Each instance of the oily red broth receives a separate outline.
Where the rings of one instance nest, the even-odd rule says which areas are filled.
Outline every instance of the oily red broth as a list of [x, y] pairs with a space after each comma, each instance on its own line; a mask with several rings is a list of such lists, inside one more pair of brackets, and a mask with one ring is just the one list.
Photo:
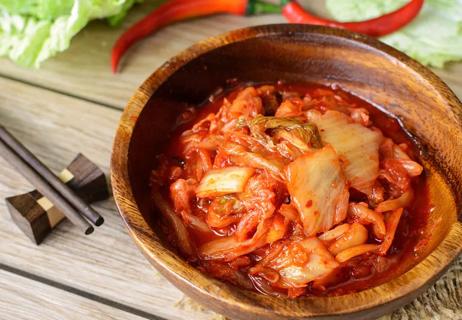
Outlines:
[[[329, 273], [322, 277], [322, 281], [309, 281], [300, 288], [298, 284], [293, 288], [288, 288], [286, 283], [281, 284], [280, 275], [274, 275], [280, 278], [275, 286], [270, 280], [275, 273], [266, 266], [262, 268], [262, 274], [250, 271], [264, 261], [279, 243], [287, 240], [292, 231], [288, 226], [284, 236], [273, 243], [266, 243], [248, 253], [233, 258], [217, 259], [204, 256], [195, 252], [185, 252], [177, 233], [172, 226], [172, 220], [164, 215], [160, 222], [160, 227], [168, 242], [174, 246], [190, 263], [206, 273], [220, 279], [245, 288], [255, 290], [267, 294], [295, 297], [302, 295], [338, 295], [369, 288], [385, 282], [403, 272], [399, 262], [406, 258], [417, 263], [419, 256], [419, 246], [425, 242], [421, 233], [427, 220], [430, 207], [428, 189], [424, 173], [409, 179], [414, 198], [404, 207], [391, 244], [384, 256], [370, 252], [353, 257], [340, 263]], [[239, 85], [235, 89], [215, 94], [199, 108], [190, 108], [179, 116], [176, 129], [169, 138], [170, 142], [164, 153], [160, 157], [153, 174], [152, 183], [153, 194], [160, 194], [172, 211], [184, 225], [192, 248], [200, 248], [213, 241], [227, 237], [233, 237], [239, 227], [239, 220], [222, 228], [212, 228], [208, 231], [199, 228], [177, 211], [171, 189], [173, 179], [159, 177], [167, 171], [172, 175], [172, 171], [177, 170], [176, 176], [180, 179], [189, 178], [184, 169], [193, 159], [186, 159], [182, 141], [185, 133], [210, 114], [219, 111], [225, 100], [233, 102], [246, 85]], [[279, 83], [274, 85], [279, 105], [284, 95], [289, 96], [309, 97], [317, 101], [314, 110], [324, 112], [334, 106], [340, 110], [344, 109], [343, 103], [356, 108], [366, 110], [371, 123], [383, 133], [384, 138], [391, 138], [395, 145], [401, 145], [409, 157], [413, 161], [418, 159], [419, 152], [410, 136], [406, 134], [397, 121], [366, 102], [334, 86], [328, 87], [312, 84], [289, 84]], [[189, 200], [190, 214], [201, 223], [207, 220], [203, 207], [210, 208], [212, 198]], [[368, 200], [367, 195], [349, 186], [349, 202], [357, 203]], [[374, 236], [373, 225], [364, 224], [368, 234], [365, 244], [380, 246], [383, 240]], [[287, 200], [282, 198], [290, 198], [286, 188], [276, 195], [278, 206], [282, 206]], [[356, 220], [347, 220], [350, 226]], [[233, 163], [224, 163], [225, 168]], [[326, 105], [322, 106], [324, 97]], [[338, 106], [335, 101], [339, 97]], [[302, 241], [300, 237], [296, 241]]]

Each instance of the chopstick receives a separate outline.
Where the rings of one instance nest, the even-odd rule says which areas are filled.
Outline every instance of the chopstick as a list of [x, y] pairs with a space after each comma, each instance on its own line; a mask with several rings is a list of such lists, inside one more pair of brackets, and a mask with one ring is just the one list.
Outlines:
[[13, 136], [2, 126], [0, 126], [0, 148], [6, 159], [14, 166], [46, 197], [74, 223], [84, 229], [86, 234], [92, 233], [93, 229], [85, 219], [81, 215], [81, 214], [98, 227], [105, 221], [95, 210], [84, 201], [55, 175], [34, 155]]
[[10, 148], [0, 139], [0, 153], [2, 157], [15, 167], [27, 180], [31, 182], [41, 194], [47, 198], [75, 225], [82, 229], [87, 235], [93, 232], [94, 228], [64, 199], [46, 182], [45, 182], [41, 176], [26, 163]]

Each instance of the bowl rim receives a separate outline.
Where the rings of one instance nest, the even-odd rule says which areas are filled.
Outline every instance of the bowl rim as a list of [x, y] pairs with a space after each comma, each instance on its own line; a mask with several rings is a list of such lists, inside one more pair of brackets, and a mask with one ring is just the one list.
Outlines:
[[[228, 313], [223, 306], [233, 306], [243, 312], [257, 316], [270, 316], [302, 318], [306, 317], [322, 319], [340, 316], [379, 316], [412, 300], [437, 280], [447, 269], [462, 251], [462, 223], [458, 220], [452, 225], [444, 239], [428, 256], [407, 272], [379, 286], [342, 296], [334, 297], [308, 297], [297, 299], [300, 304], [306, 304], [306, 308], [296, 313], [288, 313], [274, 306], [270, 309], [267, 305], [255, 305], [253, 301], [230, 295], [223, 282], [208, 277], [186, 263], [177, 263], [175, 253], [163, 251], [156, 235], [151, 229], [139, 210], [131, 188], [128, 170], [128, 153], [133, 130], [140, 115], [150, 98], [161, 85], [166, 80], [188, 62], [210, 51], [228, 44], [254, 38], [299, 33], [311, 33], [336, 37], [341, 40], [352, 41], [373, 50], [379, 54], [389, 56], [418, 74], [436, 88], [451, 108], [462, 108], [460, 101], [446, 84], [431, 71], [401, 52], [375, 39], [344, 30], [315, 26], [292, 24], [271, 24], [238, 29], [198, 42], [165, 63], [147, 78], [130, 99], [121, 117], [114, 141], [111, 162], [111, 178], [114, 198], [119, 212], [132, 238], [147, 258], [159, 271], [184, 292], [195, 298], [207, 297], [206, 305], [217, 312]], [[346, 305], [340, 301], [346, 296], [363, 304]], [[255, 298], [261, 294], [245, 292], [246, 297]], [[266, 301], [273, 299], [289, 301], [284, 298], [264, 297]], [[374, 310], [380, 306], [386, 306], [386, 311]], [[208, 278], [207, 286], [199, 279]], [[185, 265], [191, 270], [184, 272]]]

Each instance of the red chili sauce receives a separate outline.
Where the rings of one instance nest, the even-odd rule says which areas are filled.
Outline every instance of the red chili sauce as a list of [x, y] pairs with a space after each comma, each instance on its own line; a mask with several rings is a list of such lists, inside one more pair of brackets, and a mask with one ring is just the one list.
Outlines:
[[[430, 209], [429, 196], [425, 173], [418, 163], [419, 150], [396, 120], [365, 101], [334, 86], [328, 87], [315, 84], [290, 84], [278, 83], [270, 85], [242, 85], [214, 96], [200, 107], [187, 109], [179, 118], [168, 147], [160, 157], [151, 179], [153, 194], [160, 194], [169, 211], [162, 210], [161, 229], [167, 239], [185, 259], [205, 273], [238, 286], [270, 295], [296, 297], [306, 295], [339, 295], [370, 288], [390, 280], [405, 271], [398, 267], [405, 259], [409, 269], [420, 258], [414, 249], [422, 238], [422, 231], [427, 222]], [[370, 135], [373, 142], [374, 132], [381, 132], [381, 137], [365, 156], [375, 158], [378, 151], [379, 168], [374, 182], [349, 177], [348, 165], [355, 155], [334, 142], [331, 149], [326, 141], [337, 135], [347, 134], [350, 129]], [[323, 204], [322, 186], [312, 187], [310, 177], [302, 183], [297, 170], [303, 163], [314, 165], [317, 158], [328, 159], [332, 154], [337, 155], [336, 165], [327, 168], [334, 172], [339, 171], [332, 185], [332, 193], [337, 192], [339, 180], [346, 187], [338, 192], [348, 192], [348, 200], [330, 195], [337, 205], [334, 211]], [[233, 185], [246, 181], [244, 187], [228, 194], [205, 178], [213, 173], [224, 178], [228, 167], [242, 175]], [[282, 164], [281, 175], [234, 154], [237, 147], [244, 154], [266, 148], [261, 154], [268, 159]], [[311, 130], [303, 124], [315, 122], [319, 132], [300, 145], [292, 128]], [[224, 205], [223, 227], [216, 227], [216, 214], [211, 218], [209, 212], [216, 203]], [[217, 141], [201, 153], [205, 139], [211, 136], [220, 136]], [[290, 119], [289, 124], [271, 124], [276, 111], [276, 118]], [[392, 203], [380, 204], [393, 199], [404, 199], [402, 209]], [[184, 227], [183, 231], [173, 228], [172, 219]], [[253, 194], [256, 198], [254, 207], [246, 202]], [[339, 133], [330, 127], [339, 128], [345, 122], [345, 130]], [[265, 128], [256, 126], [256, 118], [263, 121]], [[269, 194], [268, 201], [258, 198], [260, 194]], [[338, 229], [338, 235], [333, 238], [329, 232]], [[263, 208], [256, 208], [258, 203], [271, 204]], [[307, 201], [303, 200], [306, 193], [314, 196]], [[368, 214], [382, 221], [371, 222]], [[370, 188], [362, 186], [373, 183], [374, 196]], [[257, 186], [254, 194], [250, 186], [253, 182]], [[412, 196], [405, 198], [406, 190], [411, 190]], [[215, 241], [225, 238], [230, 239], [229, 243]], [[385, 245], [387, 236], [392, 244]], [[353, 187], [357, 183], [362, 192]], [[235, 142], [235, 147], [224, 147]], [[232, 241], [242, 244], [234, 247]], [[321, 146], [315, 143], [319, 138]], [[299, 190], [301, 184], [306, 190]]]

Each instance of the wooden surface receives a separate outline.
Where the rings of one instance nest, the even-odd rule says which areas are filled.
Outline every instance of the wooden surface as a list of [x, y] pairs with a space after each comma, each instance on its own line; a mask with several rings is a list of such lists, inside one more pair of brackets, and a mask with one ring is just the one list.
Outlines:
[[[5, 197], [31, 190], [30, 185], [0, 158], [0, 319], [158, 319], [218, 319], [219, 316], [202, 308], [184, 296], [155, 271], [138, 251], [129, 237], [111, 199], [95, 206], [105, 217], [107, 223], [88, 238], [82, 237], [79, 231], [68, 222], [63, 223], [37, 248], [14, 225], [7, 212], [4, 201]], [[107, 172], [113, 137], [120, 113], [130, 95], [147, 76], [167, 59], [198, 40], [225, 31], [249, 25], [282, 22], [280, 17], [272, 16], [247, 19], [228, 16], [218, 16], [179, 24], [165, 30], [136, 46], [125, 62], [122, 74], [114, 76], [109, 72], [109, 54], [111, 43], [121, 31], [112, 29], [99, 22], [93, 23], [76, 38], [70, 50], [45, 63], [41, 70], [35, 71], [18, 68], [6, 60], [0, 58], [0, 121], [57, 173], [73, 159], [78, 152], [82, 152]], [[388, 316], [384, 319], [462, 319], [462, 258], [435, 285], [412, 303]], [[462, 99], [462, 64], [453, 64], [443, 71], [436, 71]], [[137, 8], [130, 16], [125, 27], [149, 8], [149, 3]]]
[[[0, 297], [0, 311], [3, 320], [31, 319], [37, 316], [37, 310], [41, 310], [40, 318], [49, 320], [72, 319], [78, 320], [91, 318], [97, 320], [111, 319], [118, 320], [139, 320], [144, 318], [122, 310], [85, 298], [19, 275], [0, 270], [0, 287], [9, 289], [4, 291]], [[15, 300], [15, 304], [10, 303]]]

